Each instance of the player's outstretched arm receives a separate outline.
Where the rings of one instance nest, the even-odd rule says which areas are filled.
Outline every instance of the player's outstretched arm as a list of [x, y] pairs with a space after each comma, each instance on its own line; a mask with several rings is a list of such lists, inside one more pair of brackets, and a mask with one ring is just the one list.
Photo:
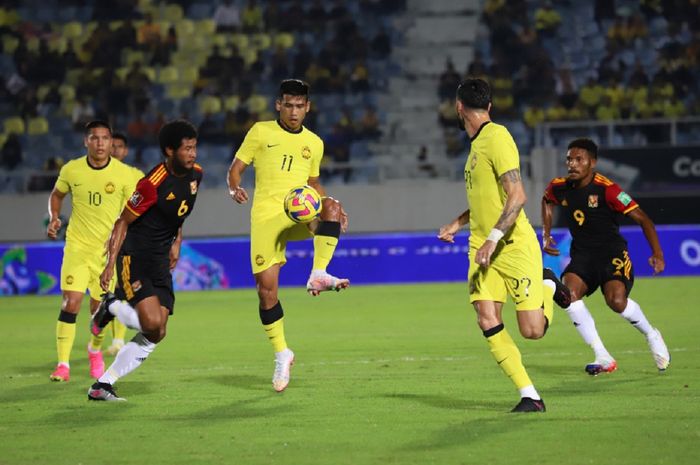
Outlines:
[[652, 251], [652, 255], [648, 261], [649, 265], [654, 269], [654, 274], [661, 273], [665, 268], [665, 263], [663, 253], [654, 224], [647, 214], [640, 208], [636, 208], [627, 214], [631, 218], [638, 224], [640, 225]]
[[238, 158], [234, 158], [228, 172], [227, 183], [229, 191], [229, 194], [233, 200], [240, 204], [246, 203], [249, 198], [245, 189], [240, 186], [243, 172], [244, 172], [248, 165], [239, 159]]
[[541, 207], [543, 228], [542, 233], [543, 251], [550, 255], [557, 256], [561, 253], [556, 247], [556, 242], [551, 236], [551, 230], [553, 215], [553, 205], [544, 198], [542, 198]]
[[137, 215], [131, 212], [128, 208], [124, 208], [121, 215], [115, 223], [107, 247], [107, 263], [100, 277], [100, 284], [103, 290], [108, 291], [114, 273], [114, 269], [118, 253], [124, 241], [128, 227], [133, 221], [137, 219]]
[[55, 240], [57, 236], [57, 233], [61, 226], [60, 214], [63, 200], [67, 194], [61, 192], [55, 188], [54, 188], [50, 194], [48, 203], [49, 221], [47, 227], [47, 236], [51, 239]]
[[451, 222], [443, 226], [439, 229], [438, 238], [443, 241], [451, 243], [454, 243], [454, 237], [461, 228], [465, 225], [469, 223], [470, 214], [470, 210], [466, 210]]
[[315, 189], [322, 198], [324, 203], [324, 209], [327, 201], [336, 202], [340, 207], [340, 216], [339, 220], [341, 227], [341, 232], [346, 232], [348, 227], [348, 214], [344, 209], [341, 202], [328, 195], [327, 194], [324, 187], [321, 185], [319, 177], [309, 177], [307, 180], [307, 184], [311, 187]]

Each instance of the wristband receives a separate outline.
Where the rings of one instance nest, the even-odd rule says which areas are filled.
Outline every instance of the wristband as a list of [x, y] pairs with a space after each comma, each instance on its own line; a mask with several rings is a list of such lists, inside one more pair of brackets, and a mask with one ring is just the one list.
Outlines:
[[494, 242], [498, 242], [504, 235], [504, 233], [500, 230], [496, 228], [493, 228], [490, 232], [486, 240], [489, 240]]

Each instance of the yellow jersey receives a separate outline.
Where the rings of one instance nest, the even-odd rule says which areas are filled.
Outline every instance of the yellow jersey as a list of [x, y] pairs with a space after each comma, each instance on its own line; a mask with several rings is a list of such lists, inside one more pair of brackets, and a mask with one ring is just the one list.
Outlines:
[[136, 183], [133, 168], [112, 157], [106, 166], [98, 169], [90, 166], [86, 155], [66, 163], [61, 169], [55, 187], [60, 193], [71, 194], [72, 211], [66, 234], [66, 244], [102, 251], [116, 221], [134, 190]]
[[307, 184], [308, 177], [318, 177], [324, 148], [323, 141], [313, 132], [302, 126], [298, 132], [292, 132], [283, 128], [278, 121], [257, 122], [249, 131], [235, 156], [248, 165], [253, 164], [255, 168], [255, 192], [251, 214], [251, 221], [266, 220], [284, 211], [283, 199], [292, 188]]
[[[470, 246], [474, 248], [480, 247], [486, 239], [491, 230], [496, 225], [505, 205], [506, 195], [499, 178], [505, 173], [515, 169], [520, 170], [518, 150], [512, 137], [505, 127], [489, 121], [483, 125], [471, 141], [471, 149], [465, 167], [464, 174], [466, 186], [467, 201], [470, 209]], [[523, 209], [521, 210], [514, 224], [509, 231], [505, 231], [504, 240], [531, 238], [536, 237]]]
[[133, 178], [134, 182], [134, 187], [145, 175], [140, 169], [130, 165], [126, 165], [130, 168]]

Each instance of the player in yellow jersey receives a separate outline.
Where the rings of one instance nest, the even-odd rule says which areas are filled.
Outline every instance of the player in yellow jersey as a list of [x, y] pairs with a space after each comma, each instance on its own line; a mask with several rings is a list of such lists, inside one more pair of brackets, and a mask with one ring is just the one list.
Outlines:
[[520, 391], [521, 401], [513, 408], [512, 412], [545, 412], [545, 406], [522, 364], [520, 352], [503, 325], [502, 308], [508, 293], [514, 301], [521, 335], [529, 339], [539, 339], [545, 334], [553, 314], [552, 301], [554, 297], [561, 307], [568, 306], [570, 297], [567, 288], [562, 285], [551, 270], [545, 270], [543, 279], [542, 260], [536, 235], [523, 210], [527, 199], [520, 175], [518, 150], [512, 137], [506, 128], [491, 121], [489, 113], [491, 106], [491, 91], [487, 82], [480, 79], [467, 79], [457, 88], [456, 109], [461, 124], [471, 139], [471, 149], [466, 162], [464, 173], [469, 209], [441, 228], [438, 237], [445, 242], [453, 242], [455, 235], [462, 226], [469, 224], [471, 232], [469, 240], [469, 297], [476, 310], [478, 323], [498, 364]]
[[[124, 344], [127, 328], [117, 319], [113, 319], [106, 329], [108, 333], [111, 329], [112, 339], [111, 345], [104, 351], [108, 355], [116, 355]], [[112, 149], [111, 156], [123, 162], [129, 153], [128, 140], [125, 134], [115, 131], [112, 135]], [[139, 169], [133, 166], [128, 165], [132, 172], [136, 184], [140, 179], [144, 177], [144, 173]]]
[[[319, 180], [319, 168], [323, 154], [323, 141], [302, 124], [310, 107], [308, 83], [292, 79], [281, 82], [276, 108], [279, 113], [279, 120], [258, 122], [248, 132], [231, 165], [228, 175], [229, 194], [238, 203], [246, 203], [249, 195], [241, 185], [242, 173], [252, 163], [255, 167], [255, 194], [251, 214], [251, 262], [259, 298], [259, 313], [261, 321], [275, 353], [275, 368], [272, 381], [274, 389], [280, 393], [288, 386], [290, 369], [294, 361], [294, 353], [287, 347], [283, 324], [283, 310], [278, 298], [278, 289], [280, 268], [285, 262], [286, 242], [313, 237], [314, 247], [313, 269], [307, 283], [307, 291], [315, 296], [324, 291], [345, 289], [349, 284], [349, 280], [337, 278], [327, 273], [326, 269], [331, 260], [341, 232], [347, 229], [347, 216], [339, 201], [327, 196]], [[293, 188], [305, 184], [313, 186], [323, 198], [321, 218], [307, 225], [294, 223], [284, 213], [283, 198]]]
[[[62, 302], [56, 332], [58, 364], [50, 379], [54, 381], [68, 381], [70, 377], [70, 354], [75, 337], [75, 323], [86, 289], [90, 292], [90, 309], [93, 313], [99, 305], [102, 292], [99, 279], [106, 263], [105, 244], [108, 239], [113, 225], [133, 191], [136, 183], [130, 167], [111, 157], [112, 136], [110, 126], [105, 121], [93, 121], [86, 124], [84, 143], [87, 150], [87, 155], [70, 161], [63, 166], [49, 200], [49, 222], [46, 234], [53, 240], [61, 225], [60, 214], [64, 198], [70, 193], [72, 210], [67, 231], [61, 273]], [[90, 364], [90, 375], [94, 378], [101, 376], [104, 368], [101, 350], [102, 335], [92, 338], [88, 346], [88, 353]]]

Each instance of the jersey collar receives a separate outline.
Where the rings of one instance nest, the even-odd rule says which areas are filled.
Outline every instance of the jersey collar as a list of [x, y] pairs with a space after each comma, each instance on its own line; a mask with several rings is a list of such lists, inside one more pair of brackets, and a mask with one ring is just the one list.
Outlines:
[[490, 123], [492, 122], [490, 121], [486, 121], [483, 123], [482, 124], [474, 135], [474, 136], [470, 138], [470, 142], [474, 142], [474, 141], [478, 136], [484, 127]]
[[304, 128], [303, 125], [296, 131], [293, 131], [288, 129], [283, 125], [279, 119], [276, 120], [276, 121], [280, 128], [289, 133], [294, 134], [298, 134], [302, 132]]
[[90, 164], [89, 158], [86, 154], [86, 162], [89, 167], [90, 168], [94, 170], [101, 170], [107, 168], [111, 162], [112, 156], [108, 157], [108, 163], [101, 167], [94, 167], [94, 166]]

